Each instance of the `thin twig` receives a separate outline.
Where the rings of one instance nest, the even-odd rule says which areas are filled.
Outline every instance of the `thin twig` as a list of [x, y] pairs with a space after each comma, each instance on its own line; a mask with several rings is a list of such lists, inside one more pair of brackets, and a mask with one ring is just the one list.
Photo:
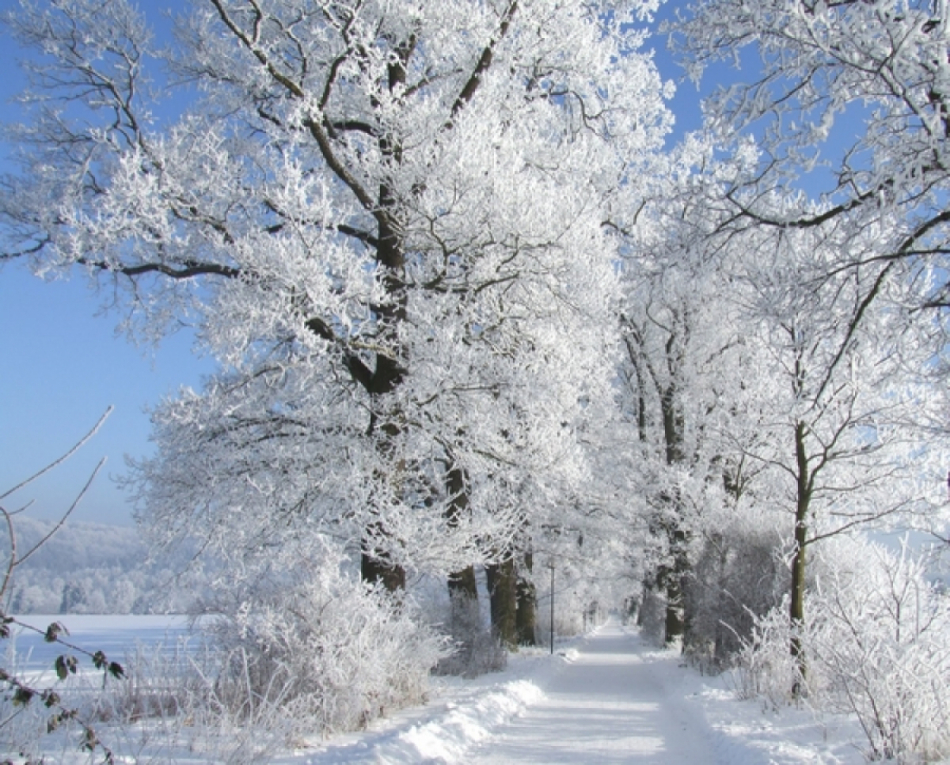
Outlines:
[[60, 457], [47, 465], [34, 474], [0, 495], [0, 501], [31, 483], [43, 475], [64, 462], [74, 454], [92, 438], [96, 434], [113, 411], [114, 407], [110, 405], [92, 429], [70, 449]]

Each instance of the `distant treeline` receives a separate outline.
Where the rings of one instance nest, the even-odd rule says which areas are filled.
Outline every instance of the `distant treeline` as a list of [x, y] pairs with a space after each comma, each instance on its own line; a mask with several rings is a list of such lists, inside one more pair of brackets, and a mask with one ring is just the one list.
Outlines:
[[[39, 549], [16, 569], [6, 610], [15, 614], [41, 613], [46, 614], [85, 613], [135, 614], [182, 612], [188, 609], [193, 596], [175, 586], [176, 569], [166, 561], [159, 565], [148, 562], [148, 549], [135, 528], [86, 523], [68, 522]], [[17, 554], [21, 557], [53, 528], [50, 522], [23, 517], [16, 520]], [[8, 532], [3, 527], [0, 531], [0, 549], [3, 553], [2, 565], [6, 569], [9, 553]]]

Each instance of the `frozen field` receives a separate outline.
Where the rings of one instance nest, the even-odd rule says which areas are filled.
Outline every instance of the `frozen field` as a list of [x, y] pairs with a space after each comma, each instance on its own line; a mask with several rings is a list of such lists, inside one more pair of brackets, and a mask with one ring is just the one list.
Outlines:
[[[70, 634], [62, 638], [88, 651], [102, 650], [109, 659], [121, 662], [139, 646], [173, 645], [188, 636], [188, 618], [180, 615], [29, 615], [16, 618], [43, 631], [54, 621], [66, 627]], [[5, 649], [15, 649], [17, 665], [22, 669], [31, 672], [51, 669], [56, 657], [64, 652], [63, 646], [45, 642], [42, 635], [23, 629], [17, 629]]]

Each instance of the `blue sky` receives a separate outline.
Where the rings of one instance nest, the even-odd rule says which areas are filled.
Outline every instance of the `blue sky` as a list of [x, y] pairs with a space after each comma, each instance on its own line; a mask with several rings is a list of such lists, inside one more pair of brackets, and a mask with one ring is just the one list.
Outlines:
[[[82, 278], [45, 282], [33, 276], [23, 264], [9, 264], [0, 269], [0, 495], [65, 452], [93, 426], [110, 405], [114, 411], [96, 437], [66, 463], [4, 504], [9, 510], [33, 499], [30, 516], [53, 519], [67, 509], [103, 455], [108, 461], [73, 517], [79, 520], [126, 525], [133, 523], [128, 499], [111, 478], [125, 473], [125, 455], [140, 457], [151, 452], [147, 409], [185, 385], [200, 387], [202, 375], [213, 371], [212, 361], [191, 354], [191, 337], [184, 333], [169, 338], [158, 347], [137, 347], [115, 329], [122, 316], [100, 312], [100, 299]], [[18, 69], [16, 44], [4, 30], [0, 36], [0, 122], [15, 121], [19, 110], [11, 101], [25, 83]], [[15, 0], [0, 0], [0, 11], [16, 8]]]
[[[185, 332], [164, 341], [158, 348], [138, 348], [114, 330], [121, 317], [113, 313], [99, 314], [99, 299], [82, 278], [52, 282], [42, 282], [17, 263], [0, 268], [0, 494], [69, 449], [98, 419], [111, 404], [115, 410], [98, 435], [70, 461], [17, 497], [20, 503], [33, 499], [32, 517], [53, 518], [66, 509], [100, 458], [106, 455], [108, 463], [74, 516], [78, 520], [120, 524], [132, 524], [131, 507], [126, 496], [110, 478], [125, 473], [125, 455], [140, 457], [152, 452], [146, 408], [177, 392], [181, 386], [200, 387], [202, 375], [212, 372], [212, 361], [191, 355], [191, 339]], [[18, 109], [9, 101], [24, 84], [16, 63], [17, 51], [8, 34], [0, 36], [0, 122], [15, 121]], [[699, 97], [693, 84], [683, 82], [671, 107], [678, 118], [677, 132], [700, 127]], [[664, 78], [679, 80], [680, 73], [663, 50], [665, 40], [656, 38], [657, 61]], [[0, 10], [16, 7], [14, 0], [0, 0]], [[686, 3], [670, 2], [663, 15], [669, 15], [670, 7]]]

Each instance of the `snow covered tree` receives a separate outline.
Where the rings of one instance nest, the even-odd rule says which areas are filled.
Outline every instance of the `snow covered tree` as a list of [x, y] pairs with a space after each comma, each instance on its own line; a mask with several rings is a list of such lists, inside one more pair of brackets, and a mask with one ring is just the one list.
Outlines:
[[[903, 285], [885, 280], [875, 269], [834, 268], [834, 263], [855, 263], [876, 247], [880, 236], [874, 228], [855, 238], [833, 220], [818, 229], [762, 229], [746, 260], [748, 308], [759, 318], [759, 342], [766, 355], [757, 374], [771, 383], [755, 409], [761, 436], [748, 455], [771, 469], [771, 489], [763, 490], [793, 515], [794, 538], [790, 547], [791, 576], [789, 614], [792, 626], [791, 649], [803, 677], [807, 661], [798, 634], [805, 622], [806, 560], [810, 548], [821, 540], [871, 525], [883, 525], [928, 506], [922, 500], [933, 495], [934, 474], [944, 455], [934, 444], [928, 444], [915, 424], [915, 412], [928, 408], [926, 388], [921, 387], [915, 371], [922, 368], [931, 350], [908, 327], [905, 316], [898, 310], [878, 310], [902, 301]], [[807, 288], [820, 282], [822, 289]]]
[[707, 533], [720, 533], [705, 521], [713, 506], [727, 502], [726, 493], [740, 493], [742, 452], [736, 448], [737, 432], [728, 438], [742, 393], [743, 335], [723, 247], [714, 237], [719, 220], [716, 196], [719, 170], [694, 170], [709, 161], [709, 147], [692, 138], [665, 160], [667, 167], [653, 188], [650, 201], [635, 208], [636, 224], [616, 224], [625, 233], [624, 270], [625, 299], [620, 318], [626, 353], [620, 376], [624, 382], [624, 407], [635, 433], [628, 469], [633, 477], [630, 491], [646, 501], [653, 547], [646, 589], [664, 600], [665, 616], [662, 630], [666, 643], [685, 636], [691, 620], [683, 597], [693, 555]]
[[946, 308], [945, 254], [950, 214], [944, 200], [950, 176], [950, 107], [947, 6], [930, 0], [846, 0], [831, 3], [808, 0], [709, 0], [694, 5], [688, 18], [676, 28], [675, 40], [692, 76], [699, 77], [707, 64], [723, 59], [738, 62], [744, 48], [753, 46], [761, 63], [747, 81], [721, 88], [708, 103], [709, 125], [727, 135], [753, 128], [765, 156], [762, 173], [753, 179], [755, 188], [805, 187], [813, 199], [821, 195], [822, 204], [812, 209], [786, 208], [778, 218], [763, 195], [732, 199], [745, 221], [810, 228], [834, 217], [845, 218], [856, 231], [890, 215], [890, 228], [881, 230], [881, 246], [853, 267], [900, 268], [927, 281], [921, 305]]
[[[742, 0], [710, 0], [696, 4], [672, 29], [674, 43], [691, 75], [698, 78], [709, 64], [723, 60], [744, 65], [736, 83], [719, 89], [706, 103], [709, 127], [725, 142], [737, 146], [753, 136], [759, 153], [758, 167], [735, 184], [727, 193], [733, 210], [728, 227], [733, 233], [751, 227], [814, 229], [834, 220], [842, 241], [872, 229], [878, 238], [874, 246], [850, 251], [844, 247], [827, 274], [830, 292], [843, 269], [861, 270], [865, 292], [855, 305], [864, 309], [842, 320], [854, 326], [861, 321], [869, 304], [887, 293], [879, 287], [886, 281], [914, 286], [903, 296], [912, 302], [901, 305], [906, 317], [932, 338], [934, 357], [946, 348], [948, 223], [950, 215], [946, 202], [950, 168], [950, 105], [947, 86], [950, 33], [947, 4], [928, 0], [847, 0], [832, 3], [803, 0], [768, 0], [759, 4]], [[772, 205], [773, 193], [785, 198], [786, 204]], [[789, 189], [803, 192], [790, 205]]]
[[785, 379], [786, 402], [762, 403], [763, 433], [784, 418], [785, 456], [764, 459], [787, 475], [786, 505], [795, 507], [795, 540], [792, 550], [792, 653], [800, 654], [794, 627], [802, 625], [806, 548], [816, 540], [909, 507], [910, 499], [933, 507], [941, 445], [919, 425], [941, 419], [933, 416], [933, 371], [946, 347], [947, 161], [948, 28], [945, 4], [897, 0], [814, 2], [807, 0], [710, 0], [696, 4], [672, 29], [674, 42], [692, 75], [699, 78], [707, 65], [724, 59], [748, 65], [757, 52], [758, 62], [738, 75], [739, 83], [720, 88], [707, 103], [708, 124], [721, 140], [743, 155], [750, 170], [730, 184], [724, 197], [732, 210], [719, 227], [723, 239], [746, 248], [765, 333], [761, 347], [774, 355], [774, 372]]
[[[478, 560], [510, 560], [527, 523], [590, 477], [574, 426], [590, 415], [583, 402], [609, 397], [615, 247], [602, 222], [604, 200], [623, 183], [634, 195], [640, 163], [658, 148], [668, 122], [661, 83], [633, 22], [650, 14], [655, 2], [564, 4], [547, 0], [483, 2], [207, 0], [177, 23], [177, 44], [160, 54], [170, 69], [154, 76], [195, 86], [169, 105], [149, 102], [150, 39], [143, 19], [123, 1], [61, 0], [26, 4], [7, 21], [20, 40], [43, 50], [30, 66], [36, 80], [33, 120], [17, 130], [23, 170], [6, 180], [0, 210], [4, 223], [4, 258], [29, 257], [41, 273], [80, 267], [130, 309], [130, 329], [155, 339], [184, 321], [197, 326], [201, 342], [223, 365], [200, 394], [187, 391], [153, 413], [159, 455], [138, 465], [144, 519], [163, 542], [195, 535], [250, 577], [254, 559], [280, 555], [282, 540], [322, 534], [361, 556], [362, 577], [397, 590], [414, 570], [448, 574], [460, 589], [471, 585], [465, 569]], [[530, 484], [529, 497], [511, 490]]]

